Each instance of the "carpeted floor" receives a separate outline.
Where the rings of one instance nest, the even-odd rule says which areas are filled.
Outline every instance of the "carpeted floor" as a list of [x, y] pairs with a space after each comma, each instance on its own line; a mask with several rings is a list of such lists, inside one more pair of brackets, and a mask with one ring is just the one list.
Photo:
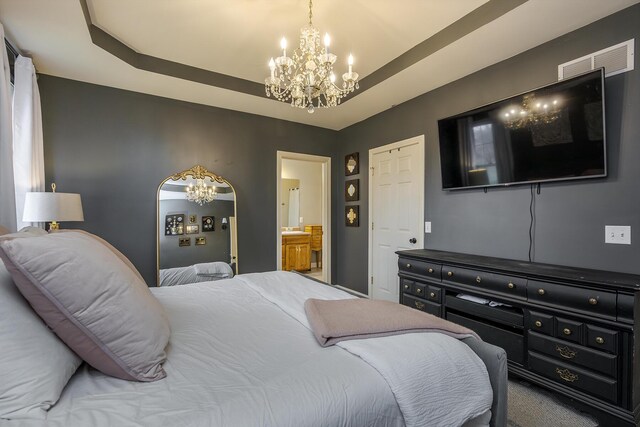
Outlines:
[[594, 418], [559, 401], [552, 393], [523, 381], [509, 380], [508, 401], [508, 427], [597, 427], [598, 423]]

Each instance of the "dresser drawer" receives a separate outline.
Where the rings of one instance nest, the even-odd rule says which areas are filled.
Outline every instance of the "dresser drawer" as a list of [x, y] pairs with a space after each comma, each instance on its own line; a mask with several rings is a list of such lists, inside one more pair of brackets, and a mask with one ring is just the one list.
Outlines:
[[617, 402], [618, 398], [618, 384], [616, 380], [605, 377], [544, 356], [534, 352], [529, 351], [528, 356], [528, 364], [530, 370], [567, 386], [583, 391], [607, 401]]
[[400, 258], [398, 262], [399, 271], [418, 275], [423, 276], [427, 278], [431, 278], [440, 281], [441, 279], [441, 274], [442, 266], [438, 264], [431, 263], [403, 258]]
[[466, 285], [501, 293], [513, 297], [526, 298], [526, 294], [527, 280], [522, 278], [462, 268], [444, 265], [443, 268], [442, 279], [447, 282]]
[[401, 278], [401, 293], [407, 293], [412, 294], [413, 292], [413, 286], [414, 282], [403, 278], [402, 280]]
[[607, 351], [616, 354], [618, 353], [618, 332], [590, 325], [586, 325], [587, 331], [587, 340], [586, 342], [587, 346], [597, 349]]
[[446, 316], [447, 320], [466, 327], [477, 333], [482, 339], [482, 340], [500, 347], [504, 349], [507, 354], [508, 360], [523, 365], [524, 361], [524, 353], [523, 336], [519, 334], [471, 319], [455, 313], [447, 312]]
[[558, 317], [556, 317], [556, 332], [555, 336], [559, 338], [581, 344], [584, 342], [583, 335], [584, 337], [584, 323], [579, 322]]
[[429, 300], [434, 302], [441, 303], [442, 301], [442, 293], [441, 288], [430, 285], [429, 284], [425, 297]]
[[527, 297], [529, 301], [562, 308], [567, 308], [576, 310], [594, 315], [604, 316], [612, 318], [616, 318], [616, 293], [607, 291], [586, 289], [573, 286], [568, 286], [555, 283], [544, 282], [529, 280], [527, 287]]
[[402, 304], [436, 316], [441, 317], [441, 305], [436, 303], [431, 302], [417, 298], [404, 294], [402, 297]]
[[529, 331], [528, 336], [528, 349], [551, 356], [564, 362], [577, 365], [616, 378], [618, 373], [617, 366], [617, 356], [593, 350], [583, 346], [577, 345], [558, 339], [544, 336], [535, 332]]
[[413, 294], [421, 298], [425, 298], [425, 297], [427, 290], [427, 285], [420, 283], [414, 282], [413, 287]]
[[529, 311], [527, 323], [527, 328], [531, 330], [551, 336], [553, 336], [555, 331], [554, 316], [546, 314], [532, 311]]

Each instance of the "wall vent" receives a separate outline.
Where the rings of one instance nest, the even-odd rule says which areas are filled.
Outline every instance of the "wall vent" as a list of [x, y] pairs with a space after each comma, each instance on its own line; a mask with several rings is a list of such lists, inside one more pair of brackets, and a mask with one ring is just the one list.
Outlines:
[[558, 66], [558, 80], [560, 80], [571, 77], [602, 67], [605, 69], [605, 77], [609, 77], [618, 74], [634, 69], [634, 44], [635, 38], [627, 41], [564, 63]]

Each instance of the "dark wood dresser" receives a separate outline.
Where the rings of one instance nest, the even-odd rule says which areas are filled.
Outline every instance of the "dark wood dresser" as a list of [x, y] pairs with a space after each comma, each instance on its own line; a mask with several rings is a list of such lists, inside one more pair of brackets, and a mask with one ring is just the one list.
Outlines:
[[445, 318], [474, 330], [486, 341], [504, 348], [508, 356], [509, 372], [572, 400], [573, 405], [597, 417], [601, 426], [640, 426], [640, 345], [637, 335], [640, 318], [640, 276], [611, 272], [566, 267], [423, 249], [399, 252], [400, 303]]

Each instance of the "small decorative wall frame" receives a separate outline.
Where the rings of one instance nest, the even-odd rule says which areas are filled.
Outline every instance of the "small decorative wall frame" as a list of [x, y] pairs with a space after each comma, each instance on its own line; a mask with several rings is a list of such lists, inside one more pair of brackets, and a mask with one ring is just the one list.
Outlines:
[[202, 245], [206, 245], [206, 237], [196, 237], [195, 240], [195, 245], [198, 246]]
[[352, 180], [347, 180], [345, 183], [345, 201], [349, 202], [354, 201], [359, 201], [359, 179]]
[[191, 224], [195, 224], [197, 221], [197, 215], [190, 215], [189, 218], [189, 223]]
[[205, 232], [211, 232], [215, 230], [215, 217], [213, 216], [202, 216], [202, 231]]
[[182, 247], [187, 246], [191, 246], [191, 238], [189, 237], [185, 237], [183, 238], [179, 238], [179, 246]]
[[345, 206], [345, 226], [355, 227], [359, 227], [359, 208], [358, 204], [353, 206]]
[[195, 224], [196, 225], [192, 224], [186, 226], [186, 234], [198, 234], [199, 232], [199, 225]]
[[348, 154], [345, 158], [345, 176], [357, 175], [359, 172], [359, 156], [358, 151], [354, 153]]
[[170, 214], [165, 216], [165, 236], [178, 235], [184, 235], [184, 222], [185, 214]]

